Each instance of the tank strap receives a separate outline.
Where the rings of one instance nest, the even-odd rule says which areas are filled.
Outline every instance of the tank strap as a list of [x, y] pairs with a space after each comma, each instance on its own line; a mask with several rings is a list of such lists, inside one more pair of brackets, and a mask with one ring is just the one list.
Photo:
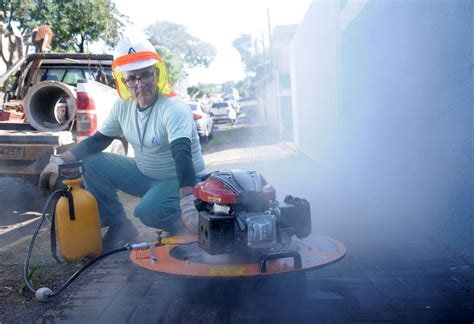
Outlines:
[[[56, 231], [55, 221], [56, 215], [55, 208], [53, 208], [51, 223], [50, 238], [50, 242], [51, 252], [53, 259], [59, 263], [60, 261], [57, 255]], [[71, 221], [75, 221], [74, 203], [72, 194], [70, 190], [68, 189], [64, 189], [59, 193], [59, 197], [65, 197], [68, 199], [69, 211], [69, 217]]]
[[55, 220], [55, 209], [53, 208], [51, 223], [50, 237], [50, 241], [51, 253], [53, 258], [56, 262], [60, 263], [60, 261], [57, 256], [57, 248], [56, 239]]
[[70, 190], [71, 189], [65, 189], [61, 194], [61, 196], [63, 196], [67, 198], [68, 199], [69, 211], [69, 217], [71, 221], [74, 221], [75, 219], [74, 203], [73, 196]]

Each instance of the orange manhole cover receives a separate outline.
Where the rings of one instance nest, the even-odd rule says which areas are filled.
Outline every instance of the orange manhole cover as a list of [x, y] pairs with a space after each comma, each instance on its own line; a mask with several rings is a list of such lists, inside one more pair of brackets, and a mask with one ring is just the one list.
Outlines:
[[150, 249], [144, 250], [135, 250], [131, 252], [131, 260], [139, 266], [154, 271], [178, 275], [204, 277], [232, 277], [257, 276], [296, 271], [305, 271], [320, 268], [341, 259], [348, 249], [340, 242], [327, 236], [312, 234], [303, 240], [294, 239], [288, 250], [297, 252], [301, 258], [301, 268], [297, 269], [294, 264], [296, 260], [292, 257], [287, 257], [269, 260], [265, 262], [266, 272], [261, 273], [261, 263], [257, 257], [241, 256], [233, 254], [223, 255], [210, 255], [198, 247], [195, 236], [177, 236], [162, 240], [166, 245], [153, 248], [158, 261], [153, 261]]

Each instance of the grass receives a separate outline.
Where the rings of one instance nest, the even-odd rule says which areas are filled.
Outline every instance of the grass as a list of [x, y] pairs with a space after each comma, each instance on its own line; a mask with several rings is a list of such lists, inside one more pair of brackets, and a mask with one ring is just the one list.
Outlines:
[[256, 126], [246, 127], [236, 127], [216, 132], [209, 142], [201, 145], [203, 153], [210, 153], [224, 149], [240, 146], [244, 143], [253, 142], [270, 142], [276, 137], [267, 124], [261, 124]]
[[[20, 310], [33, 313], [35, 309], [45, 306], [36, 301], [33, 292], [30, 291], [23, 279], [24, 265], [25, 258], [31, 241], [31, 236], [20, 240], [12, 247], [6, 250], [0, 252], [0, 313], [1, 315], [0, 322], [14, 322], [18, 320], [15, 316], [15, 311]], [[56, 262], [51, 255], [50, 244], [50, 236], [49, 229], [45, 231], [49, 226], [49, 222], [44, 222], [41, 230], [37, 235], [36, 239], [30, 260], [28, 277], [31, 285], [36, 289], [43, 287], [48, 287], [55, 291], [61, 287], [69, 277], [89, 260], [85, 259], [74, 262]]]
[[[13, 322], [18, 320], [15, 316], [16, 310], [27, 310], [32, 312], [39, 307], [44, 306], [36, 301], [33, 294], [26, 285], [23, 279], [23, 272], [24, 260], [31, 240], [21, 240], [14, 248], [0, 253], [0, 296], [0, 313], [3, 314], [0, 321]], [[83, 262], [77, 262], [73, 263], [65, 262], [57, 263], [51, 256], [49, 244], [49, 231], [41, 231], [38, 236], [35, 244], [30, 262], [28, 277], [30, 282], [34, 289], [42, 287], [50, 287], [53, 291], [57, 289], [81, 266]]]
[[219, 145], [220, 146], [234, 143], [236, 139], [240, 139], [249, 137], [248, 130], [244, 128], [231, 128], [231, 129], [220, 131], [215, 133], [211, 140], [207, 143], [202, 146], [209, 147], [211, 147]]

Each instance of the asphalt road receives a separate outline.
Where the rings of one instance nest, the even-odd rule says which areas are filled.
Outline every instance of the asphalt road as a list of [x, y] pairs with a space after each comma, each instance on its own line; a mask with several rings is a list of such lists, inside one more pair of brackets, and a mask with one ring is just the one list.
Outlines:
[[252, 102], [247, 102], [241, 103], [241, 110], [239, 115], [234, 125], [228, 122], [224, 123], [214, 123], [214, 129], [216, 135], [221, 131], [224, 131], [236, 127], [240, 127], [255, 123], [258, 114], [256, 102], [250, 101]]
[[36, 222], [39, 218], [45, 199], [41, 195], [36, 185], [28, 180], [18, 177], [4, 176], [0, 178], [0, 249], [12, 243], [21, 238], [29, 235], [33, 232]]

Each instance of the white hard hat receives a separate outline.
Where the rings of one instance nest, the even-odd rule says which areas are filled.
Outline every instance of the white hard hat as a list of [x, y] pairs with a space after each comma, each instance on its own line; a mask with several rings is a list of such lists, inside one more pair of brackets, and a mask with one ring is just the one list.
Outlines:
[[[152, 52], [156, 53], [154, 46], [143, 36], [140, 35], [136, 36], [126, 36], [118, 42], [114, 52], [114, 60], [122, 56], [130, 54], [137, 52]], [[128, 71], [141, 69], [150, 66], [154, 65], [158, 60], [151, 58], [149, 59], [141, 60], [133, 62], [117, 67], [116, 70], [118, 72], [124, 72]]]

